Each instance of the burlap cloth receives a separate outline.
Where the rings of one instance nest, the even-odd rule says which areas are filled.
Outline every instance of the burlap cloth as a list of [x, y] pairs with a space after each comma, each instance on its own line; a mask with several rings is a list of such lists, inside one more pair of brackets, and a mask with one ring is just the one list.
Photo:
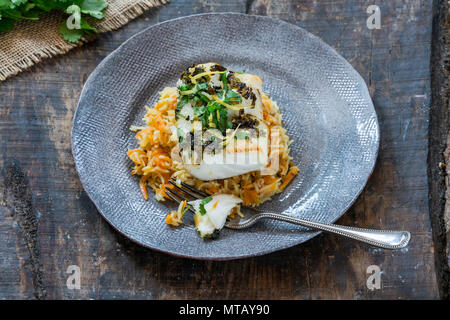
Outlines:
[[[0, 80], [4, 80], [10, 76], [22, 71], [46, 58], [64, 53], [75, 47], [79, 46], [91, 39], [87, 38], [74, 44], [64, 41], [58, 31], [60, 25], [64, 18], [64, 14], [60, 14], [53, 12], [44, 16], [38, 21], [20, 21], [12, 31], [0, 33]], [[104, 19], [100, 20], [90, 20], [91, 25], [95, 26], [99, 32], [104, 32], [113, 30], [122, 26], [131, 20], [137, 17], [152, 7], [159, 6], [169, 1], [167, 0], [106, 0], [110, 4], [105, 11], [106, 15]]]

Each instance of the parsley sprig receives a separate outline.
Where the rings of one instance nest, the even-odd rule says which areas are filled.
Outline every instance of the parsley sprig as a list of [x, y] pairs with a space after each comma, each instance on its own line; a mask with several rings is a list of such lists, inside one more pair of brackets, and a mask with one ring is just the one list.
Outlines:
[[6, 32], [13, 29], [17, 21], [22, 20], [39, 20], [39, 16], [45, 13], [50, 12], [57, 11], [66, 13], [70, 12], [80, 19], [80, 29], [68, 29], [65, 18], [58, 29], [64, 40], [70, 42], [77, 42], [85, 35], [97, 32], [96, 28], [92, 27], [85, 18], [88, 16], [98, 19], [104, 18], [104, 11], [108, 4], [105, 0], [0, 0], [0, 32]]

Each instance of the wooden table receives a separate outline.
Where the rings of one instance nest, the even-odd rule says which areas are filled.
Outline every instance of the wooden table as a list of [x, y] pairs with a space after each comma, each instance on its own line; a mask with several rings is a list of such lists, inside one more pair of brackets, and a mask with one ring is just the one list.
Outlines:
[[[433, 33], [433, 14], [446, 9], [444, 1], [373, 1], [351, 0], [314, 1], [234, 0], [173, 0], [169, 5], [151, 11], [116, 32], [99, 35], [96, 40], [66, 54], [46, 61], [0, 84], [0, 199], [0, 299], [85, 299], [89, 298], [186, 299], [429, 299], [448, 298], [448, 274], [443, 219], [443, 174], [438, 166], [445, 123], [441, 113], [446, 111], [439, 102], [441, 95], [440, 56], [430, 66], [430, 56], [442, 53], [441, 35], [446, 32], [436, 14]], [[346, 58], [364, 78], [371, 92], [381, 127], [381, 144], [376, 168], [365, 189], [351, 209], [338, 223], [366, 227], [410, 230], [413, 237], [408, 248], [396, 251], [387, 251], [325, 233], [302, 245], [260, 257], [226, 262], [206, 262], [177, 258], [140, 247], [115, 232], [100, 216], [81, 186], [71, 154], [70, 135], [72, 116], [84, 82], [100, 61], [134, 33], [159, 22], [195, 13], [220, 11], [244, 12], [276, 17], [300, 26], [320, 37]], [[369, 15], [366, 10], [373, 3], [381, 8], [381, 29], [369, 29], [365, 23]], [[66, 283], [70, 265], [79, 266], [81, 273], [81, 289], [69, 289]], [[381, 269], [381, 288], [370, 290], [367, 284], [371, 264]]]

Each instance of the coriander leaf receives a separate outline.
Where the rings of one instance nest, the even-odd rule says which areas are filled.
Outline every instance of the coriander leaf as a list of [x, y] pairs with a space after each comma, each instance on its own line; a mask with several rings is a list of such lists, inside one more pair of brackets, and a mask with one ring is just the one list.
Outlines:
[[223, 90], [221, 91], [216, 94], [218, 98], [222, 100], [225, 92], [225, 90]]
[[191, 90], [193, 87], [193, 85], [191, 84], [185, 84], [187, 85], [182, 85], [178, 87], [178, 90], [183, 91]]
[[64, 2], [49, 1], [45, 0], [38, 0], [34, 1], [39, 8], [47, 12], [56, 9], [54, 10], [59, 10], [64, 11], [68, 4]]
[[197, 105], [197, 104], [200, 100], [201, 99], [197, 96], [194, 96], [192, 99], [192, 103], [193, 105]]
[[222, 73], [221, 76], [221, 80], [223, 84], [223, 89], [224, 91], [228, 90], [227, 81], [226, 73]]
[[84, 34], [84, 33], [83, 29], [68, 29], [67, 26], [66, 21], [64, 20], [58, 30], [59, 32], [63, 37], [63, 39], [69, 42], [74, 43], [80, 40]]
[[197, 84], [197, 89], [198, 91], [207, 90], [208, 88], [208, 84], [206, 82], [202, 82], [202, 83]]
[[208, 104], [210, 101], [207, 97], [201, 94], [199, 94], [200, 99], [204, 102]]
[[38, 18], [34, 17], [32, 17], [24, 16], [20, 10], [16, 9], [8, 9], [2, 11], [2, 16], [3, 16], [16, 20], [26, 19], [27, 20], [38, 20]]
[[208, 106], [206, 107], [209, 112], [213, 112], [218, 109], [220, 109], [220, 105], [218, 106], [219, 105], [214, 103], [212, 104], [208, 104]]
[[223, 132], [225, 132], [227, 128], [227, 124], [228, 118], [227, 120], [228, 113], [226, 109], [224, 108], [223, 108], [219, 110], [220, 124], [219, 122], [220, 128], [220, 130]]
[[188, 101], [189, 100], [187, 96], [182, 96], [178, 99], [177, 108], [176, 106], [177, 111], [180, 111], [182, 108]]
[[206, 213], [206, 209], [204, 208], [205, 204], [209, 203], [212, 199], [212, 197], [210, 196], [202, 200], [199, 206], [200, 211], [201, 215], [207, 214]]
[[79, 41], [83, 36], [84, 35], [89, 34], [90, 31], [97, 32], [96, 28], [93, 27], [89, 25], [89, 24], [85, 19], [81, 18], [80, 21], [80, 29], [69, 29], [67, 26], [67, 22], [65, 21], [64, 20], [59, 29], [59, 33], [63, 36], [64, 40], [68, 41], [73, 43]]
[[13, 19], [3, 18], [0, 20], [0, 32], [3, 31], [9, 31], [13, 29], [15, 24]]
[[197, 115], [201, 116], [202, 115], [207, 111], [207, 108], [203, 106], [199, 106], [201, 107], [194, 107], [194, 114]]
[[67, 9], [76, 7], [77, 11], [71, 10], [72, 20], [74, 16], [76, 21], [80, 21], [80, 30], [69, 30], [64, 20], [58, 30], [65, 40], [71, 42], [76, 42], [84, 35], [91, 32], [96, 32], [96, 29], [90, 25], [87, 21], [82, 19], [82, 15], [89, 15], [95, 18], [100, 19], [104, 17], [104, 11], [108, 4], [105, 0], [0, 0], [0, 31], [10, 31], [14, 26], [14, 21], [23, 20], [38, 20], [38, 16], [46, 12], [55, 11], [68, 13]]
[[237, 93], [234, 91], [230, 90], [226, 92], [225, 97], [225, 102], [230, 103], [230, 102], [234, 103], [238, 103], [242, 102], [242, 97]]
[[84, 18], [81, 18], [81, 29], [88, 31], [98, 32], [96, 28], [91, 26]]
[[12, 5], [15, 7], [19, 6], [26, 3], [29, 0], [11, 0]]
[[26, 12], [27, 12], [36, 7], [36, 4], [32, 3], [28, 3], [23, 7], [23, 11]]
[[83, 0], [81, 5], [81, 9], [84, 10], [97, 11], [101, 11], [108, 7], [108, 3], [106, 1], [102, 0]]
[[11, 0], [0, 0], [0, 10], [9, 9], [14, 8], [14, 4], [12, 4]]
[[36, 6], [37, 5], [33, 3], [29, 3], [24, 6], [21, 7], [22, 12], [29, 18], [33, 18], [32, 17], [37, 19], [39, 15], [41, 15], [44, 11]]
[[95, 18], [100, 19], [104, 18], [104, 14], [105, 15], [102, 11], [108, 6], [108, 3], [103, 0], [83, 0], [82, 4], [81, 5], [81, 11], [82, 13], [90, 15]]

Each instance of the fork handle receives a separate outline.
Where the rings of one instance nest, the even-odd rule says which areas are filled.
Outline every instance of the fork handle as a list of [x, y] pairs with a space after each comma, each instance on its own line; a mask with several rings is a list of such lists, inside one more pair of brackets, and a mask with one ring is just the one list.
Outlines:
[[398, 249], [406, 247], [410, 240], [411, 236], [410, 232], [406, 231], [379, 230], [358, 228], [338, 225], [315, 222], [283, 215], [270, 213], [259, 213], [258, 215], [260, 219], [266, 218], [269, 219], [273, 219], [287, 222], [328, 232], [336, 234], [357, 240], [379, 247], [387, 249]]

